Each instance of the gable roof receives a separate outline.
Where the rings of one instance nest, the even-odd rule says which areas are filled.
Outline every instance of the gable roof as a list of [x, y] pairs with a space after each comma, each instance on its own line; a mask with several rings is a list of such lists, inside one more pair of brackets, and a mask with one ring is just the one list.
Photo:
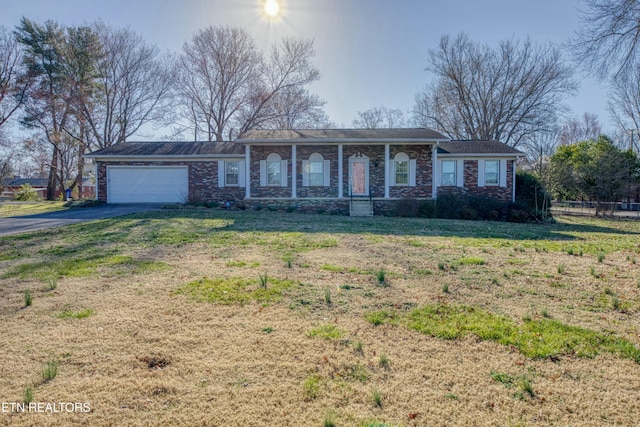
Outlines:
[[165, 156], [178, 157], [210, 157], [235, 155], [240, 156], [244, 156], [244, 147], [240, 144], [233, 142], [121, 142], [100, 150], [91, 153], [85, 156], [91, 158], [116, 157], [136, 157], [140, 156], [149, 157], [161, 157]]
[[325, 143], [338, 142], [366, 142], [401, 141], [406, 140], [420, 142], [434, 142], [448, 140], [445, 136], [431, 129], [425, 128], [402, 128], [390, 129], [308, 129], [286, 130], [250, 130], [241, 134], [234, 142], [249, 144], [254, 143], [268, 143], [321, 142]]
[[519, 156], [525, 154], [520, 151], [501, 142], [496, 140], [487, 140], [483, 141], [475, 140], [457, 140], [455, 141], [441, 142], [438, 146], [438, 155], [510, 155]]
[[48, 178], [10, 178], [3, 180], [2, 185], [12, 187], [19, 187], [25, 184], [28, 184], [35, 188], [46, 188], [48, 184]]

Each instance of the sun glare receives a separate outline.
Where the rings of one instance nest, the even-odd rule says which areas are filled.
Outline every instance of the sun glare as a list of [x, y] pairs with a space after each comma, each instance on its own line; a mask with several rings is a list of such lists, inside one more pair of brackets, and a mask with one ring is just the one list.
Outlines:
[[277, 0], [266, 0], [264, 4], [264, 13], [269, 17], [273, 18], [277, 17], [280, 11], [280, 6]]

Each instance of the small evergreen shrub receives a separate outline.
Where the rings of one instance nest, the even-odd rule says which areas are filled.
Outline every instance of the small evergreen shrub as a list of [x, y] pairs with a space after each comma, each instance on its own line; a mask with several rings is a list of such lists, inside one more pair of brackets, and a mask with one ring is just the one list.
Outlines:
[[395, 202], [395, 207], [393, 211], [394, 216], [405, 217], [417, 217], [419, 212], [417, 199], [411, 198], [404, 198]]
[[37, 191], [29, 184], [25, 182], [20, 188], [20, 189], [15, 192], [14, 196], [15, 200], [20, 201], [34, 201], [39, 199]]

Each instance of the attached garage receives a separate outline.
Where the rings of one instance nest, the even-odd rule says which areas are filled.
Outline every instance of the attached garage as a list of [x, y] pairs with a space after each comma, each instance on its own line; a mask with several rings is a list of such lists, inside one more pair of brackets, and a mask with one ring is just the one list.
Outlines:
[[97, 199], [109, 203], [183, 203], [191, 201], [211, 201], [242, 200], [245, 195], [246, 176], [232, 176], [246, 171], [241, 165], [245, 162], [245, 145], [228, 142], [205, 142], [122, 142], [84, 156], [94, 161]]
[[188, 196], [188, 166], [107, 166], [107, 203], [177, 203], [184, 202]]

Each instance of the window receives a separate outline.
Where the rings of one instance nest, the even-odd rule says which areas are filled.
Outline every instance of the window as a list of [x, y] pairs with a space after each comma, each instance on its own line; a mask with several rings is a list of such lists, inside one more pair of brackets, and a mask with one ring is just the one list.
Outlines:
[[409, 158], [407, 154], [403, 153], [398, 153], [394, 158], [395, 181], [395, 185], [409, 185]]
[[226, 185], [231, 186], [239, 185], [239, 178], [240, 170], [239, 161], [225, 161], [225, 181]]
[[499, 185], [499, 172], [500, 164], [499, 160], [486, 160], [485, 163], [485, 171], [484, 175], [485, 179], [485, 186]]
[[441, 186], [457, 186], [457, 178], [456, 173], [457, 165], [455, 160], [442, 160], [442, 173]]
[[323, 186], [324, 182], [324, 159], [322, 155], [318, 153], [314, 153], [309, 157], [309, 161], [307, 166], [309, 177], [309, 186]]
[[272, 186], [280, 186], [282, 181], [281, 180], [281, 171], [282, 167], [280, 155], [273, 153], [267, 157], [267, 164], [266, 162], [267, 170], [267, 185]]

